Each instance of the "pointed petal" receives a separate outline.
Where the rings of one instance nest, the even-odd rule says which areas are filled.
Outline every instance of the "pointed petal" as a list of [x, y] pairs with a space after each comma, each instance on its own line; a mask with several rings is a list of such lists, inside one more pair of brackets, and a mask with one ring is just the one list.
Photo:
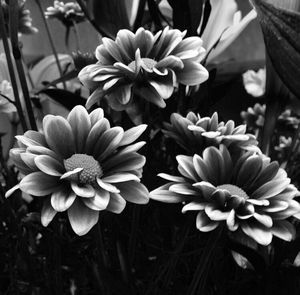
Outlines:
[[81, 154], [84, 150], [86, 142], [86, 140], [91, 128], [91, 124], [89, 115], [84, 107], [80, 105], [78, 105], [72, 109], [67, 118], [68, 121], [72, 129], [74, 139], [75, 139], [76, 148], [76, 152]]
[[91, 209], [86, 206], [82, 203], [80, 199], [77, 198], [73, 204], [68, 210], [68, 217], [72, 228], [75, 233], [80, 236], [84, 235], [89, 232], [92, 227], [98, 222], [99, 216], [99, 212]]
[[97, 187], [95, 196], [91, 198], [86, 198], [82, 199], [82, 200], [86, 206], [93, 210], [99, 211], [101, 210], [105, 210], [107, 207], [110, 200], [110, 193], [106, 190], [99, 188], [98, 189]]
[[41, 222], [44, 227], [47, 227], [50, 222], [52, 221], [55, 216], [57, 212], [55, 211], [51, 205], [50, 201], [50, 197], [43, 202], [43, 205], [41, 213]]
[[64, 168], [60, 162], [53, 158], [49, 156], [45, 155], [42, 155], [35, 157], [34, 161], [37, 167], [43, 172], [49, 175], [54, 176], [61, 176], [64, 171]]
[[118, 214], [122, 212], [124, 209], [126, 205], [126, 201], [124, 200], [120, 194], [117, 194], [111, 193], [109, 203], [106, 209], [107, 210], [114, 213]]
[[147, 204], [149, 201], [149, 193], [146, 187], [142, 184], [138, 182], [132, 181], [127, 181], [129, 182], [125, 182], [116, 184], [117, 187], [120, 191], [120, 195], [126, 200], [133, 203], [140, 204]]
[[20, 183], [20, 188], [23, 192], [36, 196], [45, 196], [59, 189], [60, 185], [59, 182], [59, 178], [50, 176], [45, 174], [42, 172], [33, 172], [22, 179]]

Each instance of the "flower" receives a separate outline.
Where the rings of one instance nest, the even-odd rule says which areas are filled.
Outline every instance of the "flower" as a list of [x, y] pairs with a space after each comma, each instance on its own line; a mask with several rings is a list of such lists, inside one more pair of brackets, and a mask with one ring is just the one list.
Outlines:
[[260, 97], [264, 95], [265, 94], [266, 82], [266, 69], [264, 68], [265, 69], [261, 69], [256, 72], [252, 70], [249, 70], [243, 74], [243, 81], [246, 92], [254, 97]]
[[204, 150], [202, 157], [196, 154], [192, 157], [183, 155], [177, 156], [179, 177], [165, 174], [158, 175], [170, 182], [151, 192], [150, 198], [164, 202], [176, 203], [185, 202], [181, 212], [198, 211], [196, 219], [196, 227], [203, 232], [209, 232], [224, 224], [233, 235], [242, 233], [262, 245], [270, 245], [273, 235], [289, 242], [295, 235], [295, 227], [286, 219], [292, 216], [299, 216], [300, 204], [294, 200], [294, 196], [299, 196], [300, 192], [291, 184], [286, 172], [281, 168], [277, 162], [271, 162], [267, 156], [246, 152], [235, 161], [225, 146], [221, 144], [219, 148], [209, 147]]
[[55, 18], [61, 21], [65, 26], [69, 27], [74, 25], [74, 23], [79, 23], [85, 21], [85, 15], [78, 4], [74, 2], [68, 2], [66, 3], [58, 1], [54, 1], [53, 7], [48, 7], [46, 13], [45, 11], [45, 16], [48, 18]]
[[284, 125], [292, 127], [293, 129], [297, 129], [298, 126], [300, 122], [299, 118], [298, 118], [294, 115], [293, 115], [291, 110], [290, 109], [286, 109], [285, 111], [281, 113], [281, 114], [278, 118], [279, 123], [283, 123]]
[[5, 113], [12, 114], [10, 113], [16, 112], [16, 108], [14, 104], [11, 102], [15, 100], [14, 99], [12, 88], [10, 82], [6, 81], [8, 80], [3, 80], [0, 84], [0, 113]]
[[202, 117], [190, 111], [185, 118], [177, 113], [173, 113], [170, 118], [171, 123], [164, 123], [165, 130], [163, 130], [164, 135], [175, 140], [179, 145], [191, 154], [197, 153], [200, 154], [207, 146], [218, 146], [222, 144], [226, 145], [229, 149], [235, 148], [235, 149], [259, 151], [258, 144], [254, 135], [246, 133], [246, 125], [240, 125], [235, 127], [234, 121], [230, 120], [225, 123], [224, 121], [219, 122], [217, 113], [216, 112], [210, 117]]
[[290, 152], [292, 145], [292, 137], [290, 137], [280, 136], [278, 145], [273, 148], [277, 151], [277, 155], [279, 159], [283, 160], [287, 159], [288, 156]]
[[263, 127], [264, 125], [265, 116], [266, 106], [265, 104], [263, 105], [256, 103], [253, 108], [251, 107], [248, 108], [247, 111], [243, 111], [241, 112], [241, 116], [245, 123], [249, 129], [249, 130], [254, 131]]
[[[32, 19], [30, 15], [30, 11], [27, 9], [25, 9], [25, 0], [18, 0], [18, 29], [19, 33], [24, 34], [34, 34], [38, 32], [38, 29], [32, 26]], [[3, 9], [5, 23], [8, 29], [9, 17], [9, 1], [7, 0], [1, 0], [1, 4]]]
[[171, 96], [174, 90], [174, 84], [179, 83], [186, 85], [197, 85], [208, 79], [208, 72], [200, 63], [204, 53], [200, 37], [190, 37], [183, 39], [186, 33], [167, 27], [163, 30], [154, 35], [149, 31], [143, 28], [139, 28], [135, 34], [128, 30], [124, 29], [119, 31], [115, 41], [108, 38], [102, 38], [103, 44], [97, 47], [96, 51], [97, 63], [93, 65], [89, 65], [80, 71], [79, 78], [83, 84], [94, 91], [88, 100], [87, 107], [91, 106], [106, 96], [109, 106], [115, 110], [124, 110], [135, 104], [133, 94], [162, 108], [166, 106], [165, 100]]
[[88, 114], [85, 108], [81, 106], [77, 106], [71, 110], [66, 120], [60, 116], [47, 115], [43, 121], [43, 133], [34, 131], [27, 131], [23, 136], [17, 136], [19, 147], [11, 150], [11, 157], [14, 163], [21, 173], [25, 175], [18, 185], [7, 192], [6, 196], [11, 195], [13, 191], [19, 188], [24, 192], [37, 197], [44, 197], [43, 208], [41, 214], [41, 222], [45, 227], [49, 224], [57, 212], [67, 211], [69, 220], [72, 228], [77, 235], [84, 235], [98, 222], [99, 211], [106, 210], [116, 213], [122, 212], [127, 201], [139, 204], [146, 204], [149, 198], [147, 188], [139, 182], [142, 175], [142, 168], [145, 163], [145, 157], [137, 153], [145, 142], [132, 143], [145, 131], [147, 125], [141, 125], [125, 131], [120, 127], [111, 127], [108, 121], [103, 115], [103, 110], [99, 108]]
[[209, 0], [206, 5], [210, 5], [210, 13], [207, 22], [203, 21], [200, 23], [198, 31], [199, 33], [203, 32], [200, 37], [203, 39], [203, 46], [207, 51], [206, 58], [207, 62], [211, 62], [217, 57], [234, 41], [253, 19], [255, 19], [257, 15], [256, 11], [253, 9], [246, 15], [242, 19], [242, 13], [238, 10], [238, 6], [235, 0]]

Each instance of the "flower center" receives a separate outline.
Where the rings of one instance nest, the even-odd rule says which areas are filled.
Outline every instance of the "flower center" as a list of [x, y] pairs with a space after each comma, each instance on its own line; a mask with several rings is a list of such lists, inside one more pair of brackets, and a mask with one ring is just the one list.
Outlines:
[[98, 161], [95, 160], [92, 156], [85, 154], [74, 154], [69, 158], [65, 160], [64, 161], [64, 165], [67, 172], [72, 171], [77, 168], [83, 168], [83, 169], [79, 174], [79, 182], [83, 184], [87, 184], [85, 183], [91, 184], [95, 183], [97, 177], [102, 177], [103, 173], [102, 169]]
[[237, 186], [230, 184], [224, 184], [216, 187], [220, 189], [224, 189], [226, 190], [232, 195], [236, 195], [246, 200], [249, 198], [246, 192], [242, 189]]
[[[157, 63], [155, 60], [148, 58], [141, 58], [144, 64], [148, 69], [152, 70]], [[133, 61], [127, 66], [131, 69], [135, 71], [135, 65], [136, 61]]]

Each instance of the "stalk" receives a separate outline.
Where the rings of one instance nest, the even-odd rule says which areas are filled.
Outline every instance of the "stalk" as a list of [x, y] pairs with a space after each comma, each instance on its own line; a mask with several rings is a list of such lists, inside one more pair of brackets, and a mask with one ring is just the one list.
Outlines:
[[[63, 72], [61, 67], [56, 49], [54, 43], [52, 35], [45, 16], [44, 13], [43, 9], [39, 0], [36, 0], [36, 2], [40, 11], [45, 27], [48, 38], [53, 54], [55, 58], [60, 77], [63, 77]], [[64, 89], [66, 89], [66, 85], [65, 81], [62, 81]]]
[[213, 259], [217, 245], [222, 235], [223, 231], [223, 227], [221, 226], [217, 229], [210, 233], [210, 236], [206, 244], [202, 254], [197, 268], [195, 272], [190, 286], [187, 293], [189, 295], [203, 294], [201, 292], [205, 286], [207, 276], [210, 270]]
[[22, 128], [25, 133], [28, 129], [25, 117], [23, 113], [21, 102], [19, 94], [18, 89], [16, 78], [14, 71], [12, 59], [10, 53], [10, 49], [5, 26], [4, 19], [4, 14], [3, 9], [1, 4], [0, 7], [0, 34], [2, 38], [3, 42], [4, 49], [6, 56], [11, 82], [15, 99], [15, 103], [20, 120], [22, 127]]
[[31, 101], [25, 73], [22, 62], [22, 57], [19, 46], [18, 35], [18, 0], [11, 0], [9, 8], [9, 24], [12, 50], [16, 65], [19, 76], [19, 79], [21, 86], [29, 120], [30, 124], [32, 130], [37, 130], [37, 127], [32, 106]]

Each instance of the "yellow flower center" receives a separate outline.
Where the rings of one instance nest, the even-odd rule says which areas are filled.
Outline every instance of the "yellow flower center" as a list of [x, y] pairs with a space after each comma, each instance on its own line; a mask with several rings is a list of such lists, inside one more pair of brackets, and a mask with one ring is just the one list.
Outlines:
[[242, 189], [237, 186], [230, 184], [224, 184], [216, 187], [220, 189], [224, 189], [226, 190], [232, 195], [236, 195], [246, 200], [249, 198], [246, 192]]
[[97, 177], [101, 177], [103, 175], [103, 171], [98, 161], [95, 160], [92, 156], [85, 154], [74, 154], [69, 158], [65, 160], [64, 161], [64, 165], [67, 172], [72, 171], [77, 168], [83, 168], [83, 170], [78, 174], [79, 178], [79, 182], [83, 184], [87, 184], [85, 183], [91, 184], [95, 183]]

